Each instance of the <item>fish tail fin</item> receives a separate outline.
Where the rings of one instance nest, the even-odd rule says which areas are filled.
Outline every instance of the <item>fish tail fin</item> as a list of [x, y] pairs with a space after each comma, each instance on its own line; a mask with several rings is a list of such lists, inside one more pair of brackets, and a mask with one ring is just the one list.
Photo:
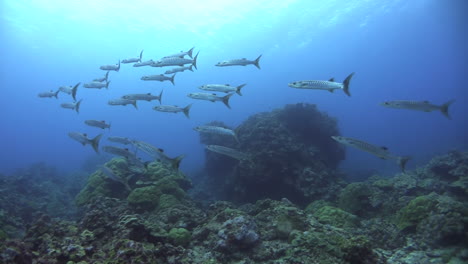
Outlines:
[[57, 90], [54, 94], [54, 96], [57, 100], [58, 98], [58, 94], [60, 91], [61, 90]]
[[138, 111], [137, 102], [136, 100], [133, 100], [132, 104]]
[[76, 112], [79, 113], [80, 106], [83, 99], [81, 99], [76, 103], [75, 108]]
[[113, 122], [109, 122], [109, 126], [108, 127], [109, 131], [110, 131], [112, 123]]
[[184, 154], [181, 155], [176, 157], [172, 159], [171, 160], [170, 162], [173, 168], [177, 170], [178, 170], [181, 162], [185, 156]]
[[235, 93], [232, 93], [227, 95], [223, 97], [222, 96], [222, 101], [230, 110], [231, 108], [229, 104], [229, 101], [230, 97]]
[[449, 110], [449, 106], [454, 102], [456, 101], [453, 99], [443, 104], [440, 108], [440, 110], [444, 116], [446, 116], [448, 119], [452, 119], [451, 118], [448, 111]]
[[194, 48], [193, 46], [187, 53], [190, 58], [192, 58], [192, 55]]
[[108, 87], [111, 81], [107, 81], [106, 85], [106, 89], [108, 89]]
[[80, 84], [81, 84], [80, 82], [78, 83], [73, 87], [72, 92], [72, 96], [75, 102], [76, 100], [76, 96], [77, 90]]
[[190, 65], [188, 69], [193, 72], [193, 65]]
[[404, 171], [405, 173], [405, 168], [407, 163], [411, 158], [410, 156], [405, 156], [401, 157], [397, 157], [397, 162], [403, 173]]
[[196, 65], [197, 61], [197, 58], [199, 54], [199, 52], [198, 52], [193, 59], [193, 63], [192, 64], [195, 68], [196, 70], [197, 68], [197, 63]]
[[183, 112], [187, 118], [190, 118], [189, 113], [190, 110], [192, 106], [192, 104], [187, 105], [184, 109], [183, 107]]
[[173, 85], [175, 85], [174, 80], [174, 78], [176, 74], [172, 75], [172, 76], [170, 80]]
[[109, 71], [107, 71], [105, 75], [105, 79], [107, 82], [108, 79]]
[[117, 73], [120, 69], [121, 62], [119, 58], [118, 64]]
[[162, 101], [163, 90], [162, 89], [159, 95], [158, 100], [160, 103], [161, 105]]
[[354, 74], [354, 72], [350, 74], [349, 74], [343, 82], [343, 90], [348, 96], [352, 96], [351, 95], [349, 91], [349, 85], [350, 81]]
[[99, 153], [99, 143], [102, 136], [102, 134], [97, 135], [95, 138], [94, 137], [91, 141], [91, 144], [96, 153]]
[[243, 85], [239, 85], [236, 89], [236, 93], [240, 95], [241, 96], [242, 96], [241, 89], [247, 84], [241, 84]]
[[254, 65], [259, 69], [261, 69], [259, 63], [260, 59], [262, 56], [261, 54], [260, 57], [259, 55], [255, 61], [254, 60]]
[[139, 59], [140, 57], [139, 61], [140, 63], [142, 59], [142, 55], [144, 50], [143, 49], [140, 53]]

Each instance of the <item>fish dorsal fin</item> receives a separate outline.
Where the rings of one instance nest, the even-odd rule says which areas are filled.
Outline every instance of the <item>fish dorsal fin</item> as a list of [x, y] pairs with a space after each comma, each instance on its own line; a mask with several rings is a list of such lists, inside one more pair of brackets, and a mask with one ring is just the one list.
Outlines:
[[101, 123], [105, 123], [105, 120], [102, 120]]
[[383, 146], [380, 148], [387, 151], [389, 149], [385, 146]]
[[147, 93], [147, 95], [151, 95], [151, 93]]
[[430, 102], [427, 100], [425, 100], [422, 102], [428, 104]]
[[246, 60], [246, 58], [242, 58], [242, 60]]
[[158, 148], [158, 149], [160, 152], [164, 152], [164, 149]]
[[84, 132], [83, 136], [87, 137], [87, 134], [85, 133]]
[[127, 151], [129, 151], [129, 149], [127, 148], [124, 149]]
[[226, 86], [230, 86], [230, 84], [225, 84]]
[[158, 75], [161, 76], [165, 76], [162, 74]]
[[328, 80], [330, 82], [334, 82], [334, 78], [333, 77]]

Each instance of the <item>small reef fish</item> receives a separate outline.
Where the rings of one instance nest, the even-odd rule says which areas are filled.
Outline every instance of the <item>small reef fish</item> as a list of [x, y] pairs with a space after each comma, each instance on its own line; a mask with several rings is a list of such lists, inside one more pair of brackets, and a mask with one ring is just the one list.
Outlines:
[[136, 58], [131, 58], [122, 60], [122, 63], [126, 64], [127, 63], [136, 63], [134, 62], [138, 63], [141, 62], [143, 51], [143, 49], [140, 53], [140, 56]]
[[62, 103], [60, 106], [63, 108], [75, 110], [78, 114], [79, 113], [80, 105], [81, 105], [82, 99], [77, 102], [75, 103]]
[[162, 82], [167, 80], [171, 81], [172, 84], [175, 85], [174, 80], [175, 74], [170, 77], [166, 76], [162, 74], [158, 75], [149, 75], [141, 77], [141, 80], [148, 81], [158, 81]]
[[233, 93], [227, 95], [222, 97], [217, 96], [216, 94], [208, 93], [191, 93], [187, 95], [187, 96], [193, 99], [210, 101], [213, 102], [220, 101], [224, 103], [230, 110], [231, 108], [229, 104], [229, 100]]
[[163, 149], [155, 147], [152, 145], [146, 142], [140, 141], [133, 141], [133, 145], [140, 150], [146, 153], [155, 159], [158, 159], [163, 162], [171, 164], [172, 167], [177, 170], [179, 168], [180, 164], [180, 163], [185, 156], [186, 155], [181, 155], [174, 158], [171, 158], [165, 154]]
[[51, 90], [52, 91], [46, 92], [42, 92], [38, 94], [38, 97], [43, 98], [50, 98], [54, 97], [58, 99], [58, 94], [60, 90], [58, 90], [55, 92]]
[[134, 153], [130, 152], [131, 151], [127, 148], [123, 148], [112, 146], [103, 146], [102, 149], [103, 151], [108, 153], [111, 154], [124, 157], [127, 158], [136, 158]]
[[328, 90], [328, 91], [333, 93], [336, 89], [342, 90], [349, 96], [351, 96], [349, 91], [349, 87], [350, 81], [354, 74], [354, 73], [349, 74], [343, 82], [344, 83], [335, 82], [333, 77], [329, 81], [317, 80], [309, 80], [299, 81], [293, 82], [288, 84], [289, 87], [300, 89], [307, 89], [324, 90]]
[[399, 100], [397, 101], [387, 101], [380, 104], [382, 106], [390, 108], [403, 109], [413, 110], [427, 112], [436, 111], [440, 111], [443, 115], [449, 119], [451, 119], [451, 118], [448, 111], [450, 105], [456, 100], [451, 100], [441, 105], [438, 105], [432, 104], [428, 101], [413, 101]]
[[104, 129], [108, 128], [110, 131], [111, 125], [112, 124], [107, 124], [103, 119], [102, 121], [96, 120], [85, 120], [84, 123], [89, 126], [96, 127], [103, 129]]
[[207, 91], [212, 91], [228, 93], [235, 92], [241, 96], [242, 96], [241, 89], [247, 84], [242, 84], [236, 87], [237, 86], [231, 86], [228, 84], [207, 84], [199, 87], [199, 89]]
[[230, 148], [218, 145], [207, 145], [206, 148], [207, 150], [220, 154], [242, 161], [250, 160], [250, 156], [247, 154], [240, 152], [237, 150]]
[[173, 105], [165, 105], [155, 106], [154, 105], [153, 110], [161, 112], [165, 112], [174, 113], [183, 112], [186, 117], [190, 119], [189, 112], [192, 106], [192, 104], [190, 104], [183, 108]]
[[235, 59], [218, 62], [218, 63], [214, 65], [220, 67], [231, 66], [238, 66], [255, 65], [259, 70], [260, 68], [259, 62], [262, 55], [260, 55], [254, 60], [248, 60], [245, 58], [239, 59]]
[[104, 88], [108, 89], [108, 88], [110, 81], [107, 81], [106, 83], [94, 81], [92, 82], [83, 84], [83, 87], [86, 88], [93, 88], [100, 89]]
[[108, 80], [109, 71], [108, 70], [104, 77], [101, 78], [97, 78], [92, 81], [94, 82], [107, 82]]
[[393, 155], [389, 152], [387, 147], [373, 145], [369, 143], [356, 139], [347, 137], [339, 136], [332, 136], [332, 139], [344, 145], [350, 146], [361, 150], [369, 153], [382, 159], [386, 160], [395, 159], [403, 172], [405, 171], [405, 167], [407, 162], [412, 158], [408, 156], [401, 156], [403, 157]]
[[107, 178], [113, 181], [123, 184], [128, 191], [131, 191], [131, 189], [129, 185], [123, 178], [118, 176], [114, 173], [112, 169], [111, 169], [105, 165], [104, 165], [100, 167], [100, 168], [104, 175], [108, 177]]
[[234, 138], [239, 144], [239, 141], [235, 131], [232, 130], [227, 128], [216, 126], [198, 126], [193, 129], [201, 133], [206, 133], [224, 135], [228, 135], [234, 137]]
[[181, 51], [178, 53], [166, 56], [161, 59], [164, 59], [174, 57], [178, 57], [182, 58], [186, 55], [188, 55], [191, 59], [192, 57], [192, 55], [194, 48], [193, 46], [192, 48], [185, 52], [183, 51]]
[[131, 140], [126, 137], [119, 137], [113, 136], [115, 137], [108, 137], [107, 139], [112, 142], [123, 144], [125, 145], [132, 144], [132, 140]]
[[193, 72], [193, 65], [191, 65], [187, 67], [187, 66], [180, 67], [171, 69], [166, 71], [165, 74], [171, 74], [179, 72], [184, 72], [185, 70], [189, 70]]
[[59, 91], [63, 92], [64, 93], [72, 95], [72, 97], [76, 102], [76, 96], [77, 90], [79, 86], [82, 83], [78, 82], [75, 86], [63, 86], [59, 87]]
[[158, 96], [156, 95], [152, 95], [151, 93], [141, 94], [131, 94], [123, 95], [122, 97], [123, 99], [132, 100], [141, 100], [148, 101], [157, 100], [161, 103], [162, 96], [163, 92], [163, 89]]
[[132, 104], [137, 110], [138, 108], [136, 102], [136, 100], [132, 100], [119, 98], [120, 99], [113, 99], [108, 101], [108, 104], [113, 106], [120, 105], [127, 106], [125, 105]]
[[197, 58], [199, 54], [198, 52], [195, 57], [192, 59], [188, 59], [177, 57], [169, 57], [161, 59], [155, 62], [150, 66], [154, 67], [158, 67], [175, 66], [183, 66], [186, 64], [192, 64], [197, 70]]
[[147, 61], [141, 62], [133, 64], [133, 67], [137, 67], [150, 66], [155, 63], [154, 62], [153, 60], [149, 60]]
[[120, 69], [120, 61], [119, 59], [118, 64], [112, 65], [106, 65], [100, 66], [101, 71], [102, 70], [111, 71], [117, 71], [117, 73]]
[[96, 153], [99, 153], [99, 143], [102, 136], [102, 134], [97, 135], [95, 138], [91, 139], [88, 138], [86, 133], [73, 132], [69, 132], [71, 133], [68, 133], [69, 137], [79, 142], [84, 146], [87, 144], [89, 144], [92, 146]]

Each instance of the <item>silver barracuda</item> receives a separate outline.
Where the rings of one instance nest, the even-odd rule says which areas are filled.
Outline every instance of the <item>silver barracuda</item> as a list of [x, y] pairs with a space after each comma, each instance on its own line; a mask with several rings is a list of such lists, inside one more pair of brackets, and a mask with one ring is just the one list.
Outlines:
[[357, 139], [347, 137], [339, 136], [331, 136], [334, 140], [342, 144], [356, 148], [369, 153], [382, 159], [388, 160], [395, 159], [404, 173], [406, 164], [410, 158], [409, 156], [395, 156], [389, 152], [387, 147], [379, 146], [374, 145]]
[[174, 85], [175, 85], [174, 80], [175, 74], [169, 77], [162, 74], [158, 74], [160, 75], [151, 75], [143, 76], [142, 75], [141, 80], [148, 81], [159, 81], [161, 82], [169, 80]]
[[183, 66], [186, 64], [192, 64], [197, 70], [197, 58], [199, 54], [198, 52], [195, 57], [192, 59], [188, 59], [177, 57], [169, 57], [161, 59], [155, 62], [150, 66], [154, 67], [158, 67], [175, 66]]
[[206, 148], [207, 150], [223, 155], [242, 161], [250, 160], [250, 156], [247, 154], [234, 149], [218, 145], [207, 145]]
[[38, 97], [43, 98], [50, 98], [54, 97], [58, 99], [58, 94], [60, 90], [55, 91], [55, 92], [51, 90], [52, 91], [46, 92], [42, 92], [38, 94]]
[[289, 83], [288, 86], [293, 88], [302, 89], [322, 90], [326, 90], [333, 93], [335, 89], [336, 90], [343, 90], [348, 96], [352, 96], [351, 95], [349, 91], [349, 87], [350, 81], [354, 74], [354, 73], [349, 74], [343, 82], [344, 83], [335, 82], [333, 77], [329, 81], [317, 80], [311, 80], [297, 81]]
[[194, 47], [193, 47], [187, 51], [186, 52], [182, 51], [178, 53], [166, 56], [162, 58], [162, 59], [174, 57], [178, 57], [182, 58], [187, 55], [191, 58], [192, 58], [192, 54], [194, 49]]
[[127, 158], [136, 158], [134, 153], [133, 153], [127, 148], [123, 148], [112, 146], [103, 146], [102, 149], [103, 151], [108, 153], [111, 154], [124, 157]]
[[136, 100], [132, 100], [119, 98], [120, 99], [113, 99], [108, 101], [108, 104], [113, 106], [120, 105], [125, 106], [129, 104], [133, 105], [136, 109], [138, 109], [137, 105]]
[[104, 129], [108, 128], [110, 131], [111, 125], [112, 124], [108, 124], [103, 120], [85, 120], [84, 123], [89, 126], [96, 127], [103, 129]]
[[108, 88], [110, 81], [107, 81], [106, 83], [94, 81], [92, 82], [83, 84], [83, 87], [86, 88], [93, 88], [100, 89], [104, 88], [108, 89]]
[[436, 111], [440, 111], [443, 115], [449, 119], [451, 119], [450, 115], [449, 114], [449, 106], [456, 100], [451, 100], [441, 105], [437, 105], [433, 104], [428, 101], [416, 101], [402, 100], [399, 100], [395, 101], [387, 101], [380, 104], [382, 106], [390, 108], [401, 109], [413, 110], [427, 112]]
[[94, 79], [93, 81], [96, 82], [107, 82], [108, 80], [109, 71], [107, 71], [104, 77]]
[[150, 66], [155, 63], [154, 62], [153, 60], [149, 60], [147, 61], [141, 62], [133, 64], [133, 67], [137, 67]]
[[189, 70], [193, 72], [193, 65], [191, 65], [187, 67], [187, 66], [180, 67], [171, 69], [166, 71], [165, 74], [171, 74], [179, 72], [184, 72], [185, 70]]
[[59, 91], [60, 91], [67, 94], [72, 95], [72, 97], [76, 102], [76, 96], [77, 90], [80, 84], [80, 82], [73, 86], [63, 86], [59, 87]]
[[112, 142], [123, 144], [125, 145], [132, 144], [132, 140], [128, 139], [130, 138], [124, 137], [119, 137], [113, 136], [115, 137], [108, 137], [107, 139]]
[[187, 96], [193, 99], [210, 101], [213, 102], [220, 101], [224, 103], [230, 110], [231, 108], [229, 104], [229, 100], [233, 94], [233, 93], [227, 95], [222, 97], [217, 96], [216, 94], [208, 93], [191, 93], [187, 95]]
[[228, 84], [207, 84], [199, 87], [199, 89], [207, 91], [212, 91], [228, 93], [235, 92], [241, 96], [242, 96], [241, 89], [247, 84], [242, 84], [238, 86], [232, 86]]
[[123, 95], [122, 98], [124, 99], [133, 100], [137, 100], [148, 101], [157, 100], [161, 103], [162, 96], [163, 92], [163, 90], [162, 89], [159, 95], [152, 95], [151, 93], [141, 94], [131, 94]]
[[134, 62], [138, 63], [141, 62], [143, 51], [143, 49], [140, 53], [139, 57], [126, 59], [122, 60], [122, 63], [126, 64], [127, 63], [136, 63]]
[[78, 114], [79, 113], [80, 107], [82, 100], [82, 99], [77, 102], [73, 103], [62, 103], [60, 106], [63, 108], [75, 110]]
[[183, 112], [186, 117], [190, 119], [189, 112], [192, 106], [192, 104], [190, 104], [185, 107], [184, 108], [172, 105], [165, 105], [155, 106], [154, 105], [153, 110], [157, 111], [162, 112], [174, 113]]
[[180, 165], [180, 163], [185, 156], [186, 155], [181, 155], [174, 158], [171, 158], [165, 154], [163, 149], [155, 147], [152, 145], [146, 142], [140, 141], [135, 140], [134, 142], [133, 140], [133, 145], [138, 149], [146, 153], [152, 157], [154, 159], [160, 160], [162, 162], [170, 164], [174, 169], [178, 169]]
[[259, 70], [260, 68], [259, 62], [262, 55], [260, 55], [254, 60], [249, 60], [245, 58], [239, 59], [235, 59], [218, 62], [218, 63], [214, 65], [220, 67], [233, 66], [240, 66], [255, 65]]
[[222, 135], [226, 135], [234, 137], [234, 138], [238, 143], [239, 141], [237, 136], [235, 132], [235, 131], [232, 130], [227, 128], [216, 126], [198, 126], [193, 129], [201, 133], [206, 133]]
[[83, 145], [84, 146], [88, 144], [89, 144], [92, 146], [96, 153], [99, 153], [99, 143], [102, 136], [102, 134], [97, 135], [95, 138], [91, 139], [88, 138], [86, 133], [73, 132], [69, 132], [71, 133], [68, 133], [69, 137], [77, 141]]
[[113, 170], [105, 165], [104, 165], [100, 167], [100, 168], [103, 174], [109, 179], [113, 181], [119, 182], [119, 183], [123, 184], [128, 191], [131, 191], [131, 189], [127, 181], [125, 180], [121, 177], [116, 175]]
[[117, 71], [117, 73], [120, 69], [120, 61], [119, 59], [118, 64], [112, 65], [104, 65], [100, 67], [101, 70], [112, 71]]

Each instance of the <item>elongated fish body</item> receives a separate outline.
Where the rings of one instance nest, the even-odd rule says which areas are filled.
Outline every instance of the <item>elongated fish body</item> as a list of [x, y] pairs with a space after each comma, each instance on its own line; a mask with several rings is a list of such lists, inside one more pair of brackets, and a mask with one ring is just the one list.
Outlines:
[[72, 97], [76, 102], [76, 96], [77, 90], [79, 86], [82, 83], [78, 82], [75, 86], [63, 86], [59, 87], [59, 91], [60, 91], [67, 94], [72, 95]]
[[137, 62], [137, 63], [141, 62], [143, 51], [143, 49], [140, 53], [140, 56], [136, 58], [131, 58], [122, 60], [122, 63], [133, 63]]
[[132, 104], [137, 110], [138, 108], [136, 102], [136, 100], [131, 100], [119, 98], [120, 99], [113, 99], [108, 101], [108, 104], [113, 106], [120, 105], [127, 106], [125, 105]]
[[85, 133], [74, 132], [70, 132], [69, 134], [68, 132], [69, 137], [77, 141], [83, 145], [84, 146], [88, 144], [89, 144], [92, 146], [96, 153], [99, 153], [99, 143], [102, 136], [102, 134], [97, 135], [95, 138], [91, 139], [89, 139]]
[[402, 157], [393, 155], [389, 152], [387, 147], [383, 147], [378, 146], [356, 139], [347, 137], [337, 136], [331, 136], [334, 140], [342, 144], [356, 148], [369, 153], [382, 159], [387, 160], [395, 159], [399, 165], [403, 172], [405, 169], [405, 167], [408, 160], [411, 159], [409, 156], [404, 156]]
[[139, 100], [148, 101], [157, 100], [161, 103], [162, 96], [163, 92], [163, 89], [158, 96], [156, 95], [152, 95], [151, 93], [141, 94], [129, 94], [122, 96], [123, 99], [132, 100]]
[[199, 89], [207, 91], [212, 91], [228, 93], [235, 92], [240, 95], [242, 96], [241, 89], [247, 84], [243, 84], [236, 87], [237, 86], [232, 86], [228, 84], [207, 84], [199, 87]]
[[109, 128], [108, 129], [110, 130], [111, 125], [106, 123], [104, 120], [85, 120], [84, 123], [89, 126], [97, 127], [103, 129]]
[[177, 57], [170, 57], [164, 58], [155, 62], [150, 66], [154, 67], [158, 67], [175, 66], [183, 66], [186, 64], [192, 64], [197, 70], [197, 62], [198, 52], [195, 57], [192, 59], [188, 59]]
[[111, 154], [128, 158], [131, 158], [135, 156], [135, 154], [131, 152], [128, 148], [123, 148], [112, 146], [103, 146], [102, 149], [103, 151], [108, 153]]
[[155, 106], [154, 105], [153, 110], [157, 111], [162, 112], [174, 113], [183, 112], [187, 118], [190, 118], [189, 113], [190, 110], [192, 106], [192, 104], [190, 104], [185, 107], [184, 108], [172, 105], [165, 105]]
[[63, 108], [75, 110], [78, 114], [79, 113], [80, 105], [81, 105], [82, 99], [77, 102], [75, 103], [62, 103], [60, 106]]
[[250, 160], [250, 158], [248, 154], [246, 154], [234, 149], [218, 145], [207, 145], [206, 148], [207, 150], [220, 154], [236, 159], [241, 161]]
[[201, 133], [207, 133], [214, 134], [233, 136], [238, 143], [238, 139], [236, 133], [232, 130], [227, 128], [216, 126], [198, 126], [193, 129]]
[[171, 165], [174, 169], [178, 169], [181, 161], [185, 156], [186, 155], [181, 155], [174, 158], [171, 158], [165, 154], [163, 149], [158, 148], [146, 142], [140, 141], [133, 141], [133, 145], [139, 149], [140, 150], [146, 153], [155, 159], [158, 159], [163, 162], [171, 164]]
[[260, 55], [254, 60], [249, 60], [245, 58], [239, 59], [235, 59], [218, 62], [218, 63], [214, 65], [220, 67], [233, 66], [240, 66], [255, 65], [259, 70], [260, 68], [259, 62], [262, 55]]
[[165, 59], [168, 58], [177, 57], [182, 58], [187, 55], [191, 58], [192, 58], [192, 54], [194, 49], [194, 47], [193, 47], [187, 51], [186, 52], [182, 51], [178, 53], [166, 56], [161, 59]]
[[38, 97], [43, 98], [49, 98], [56, 97], [54, 98], [58, 99], [58, 94], [60, 90], [55, 91], [55, 92], [51, 90], [52, 91], [46, 92], [42, 92], [38, 94]]
[[451, 119], [451, 118], [448, 111], [450, 105], [456, 100], [451, 100], [441, 105], [437, 105], [433, 104], [428, 101], [416, 101], [402, 100], [398, 100], [396, 101], [387, 101], [380, 104], [381, 105], [385, 107], [399, 109], [403, 109], [420, 111], [427, 112], [435, 111], [439, 111], [445, 116], [449, 119]]
[[155, 62], [153, 60], [149, 60], [147, 61], [141, 62], [133, 64], [133, 67], [137, 67], [150, 66], [154, 64]]
[[108, 137], [107, 139], [112, 142], [123, 144], [125, 145], [132, 144], [132, 140], [131, 140], [126, 137]]
[[104, 88], [108, 89], [108, 88], [110, 81], [107, 81], [106, 83], [94, 81], [92, 82], [83, 84], [83, 87], [86, 88], [91, 88], [100, 89]]
[[350, 81], [354, 74], [355, 73], [351, 73], [343, 82], [344, 83], [335, 82], [333, 77], [329, 81], [317, 80], [310, 80], [296, 81], [288, 84], [289, 87], [300, 89], [325, 90], [332, 92], [338, 89], [338, 90], [342, 90], [349, 96], [351, 96], [349, 90], [349, 85]]
[[175, 85], [174, 80], [175, 74], [169, 77], [162, 74], [158, 75], [149, 75], [141, 77], [141, 80], [148, 81], [159, 81], [161, 82], [169, 80], [174, 85]]
[[193, 72], [193, 65], [191, 65], [187, 67], [187, 66], [180, 67], [171, 69], [172, 70], [168, 70], [164, 73], [167, 74], [171, 74], [179, 72], [184, 72], [185, 70], [189, 70]]
[[119, 183], [123, 184], [128, 191], [131, 191], [131, 189], [127, 182], [123, 178], [116, 175], [113, 170], [108, 167], [105, 165], [103, 166], [100, 167], [100, 168], [104, 175], [108, 177], [107, 178], [113, 181], [119, 182]]
[[117, 71], [117, 73], [120, 69], [120, 61], [119, 59], [118, 64], [114, 65], [104, 65], [100, 67], [101, 70], [112, 71]]
[[231, 108], [229, 104], [229, 100], [233, 94], [233, 93], [227, 95], [222, 97], [217, 96], [216, 94], [208, 93], [191, 93], [187, 95], [187, 96], [193, 99], [210, 101], [213, 102], [220, 101], [224, 103], [230, 110]]
[[109, 71], [108, 70], [104, 77], [101, 78], [97, 78], [92, 81], [94, 82], [107, 82], [108, 80]]

